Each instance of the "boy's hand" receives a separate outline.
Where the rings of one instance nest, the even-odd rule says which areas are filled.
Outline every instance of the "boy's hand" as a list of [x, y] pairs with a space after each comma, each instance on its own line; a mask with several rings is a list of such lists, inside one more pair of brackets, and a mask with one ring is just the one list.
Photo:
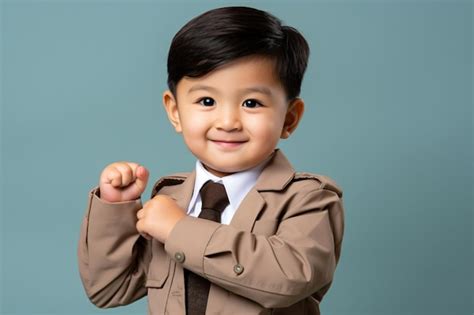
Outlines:
[[137, 230], [141, 235], [149, 240], [153, 237], [164, 244], [171, 231], [179, 220], [186, 216], [185, 211], [177, 205], [177, 203], [171, 198], [165, 195], [156, 195], [155, 197], [144, 204], [144, 207], [137, 212], [137, 216], [138, 220], [136, 226]]
[[100, 176], [100, 198], [110, 202], [130, 201], [138, 199], [146, 188], [149, 175], [148, 169], [136, 163], [130, 162], [116, 162], [107, 166], [102, 172]]

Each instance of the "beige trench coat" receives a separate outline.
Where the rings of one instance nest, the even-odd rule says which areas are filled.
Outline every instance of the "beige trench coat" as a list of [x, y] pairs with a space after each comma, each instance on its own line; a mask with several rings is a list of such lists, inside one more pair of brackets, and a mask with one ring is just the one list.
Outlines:
[[[276, 150], [273, 157], [262, 172], [254, 187], [243, 200], [229, 226], [189, 216], [178, 222], [164, 245], [155, 240], [148, 241], [139, 235], [136, 229], [136, 211], [142, 207], [141, 200], [116, 203], [109, 203], [99, 199], [97, 187], [91, 191], [85, 217], [82, 224], [78, 250], [79, 271], [87, 296], [98, 307], [111, 307], [128, 304], [146, 295], [149, 302], [149, 314], [185, 315], [183, 267], [208, 279], [212, 283], [209, 295], [206, 314], [250, 315], [255, 314], [319, 314], [319, 303], [331, 285], [340, 255], [344, 228], [344, 213], [341, 189], [328, 177], [316, 174], [296, 173], [281, 151]], [[152, 195], [163, 194], [171, 196], [185, 210], [192, 195], [195, 176], [193, 172], [161, 178], [154, 186]]]

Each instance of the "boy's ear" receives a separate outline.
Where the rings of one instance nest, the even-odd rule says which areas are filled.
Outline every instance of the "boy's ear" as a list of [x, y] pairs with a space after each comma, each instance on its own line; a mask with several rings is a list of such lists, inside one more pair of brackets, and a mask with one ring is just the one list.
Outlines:
[[284, 124], [280, 138], [287, 139], [296, 128], [302, 117], [304, 112], [304, 101], [300, 98], [295, 98], [288, 106]]
[[163, 94], [163, 104], [167, 113], [168, 118], [175, 129], [176, 132], [181, 133], [182, 131], [179, 114], [177, 104], [176, 98], [170, 90], [166, 90]]

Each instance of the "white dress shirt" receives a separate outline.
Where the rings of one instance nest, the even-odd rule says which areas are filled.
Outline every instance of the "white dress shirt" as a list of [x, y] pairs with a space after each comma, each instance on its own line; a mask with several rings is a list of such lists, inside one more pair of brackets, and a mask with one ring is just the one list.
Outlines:
[[187, 214], [194, 217], [198, 217], [201, 211], [202, 202], [199, 192], [201, 188], [208, 180], [212, 180], [214, 182], [221, 183], [224, 185], [229, 201], [229, 205], [224, 210], [221, 215], [221, 223], [228, 225], [231, 221], [241, 202], [255, 184], [267, 161], [267, 160], [252, 168], [247, 170], [222, 177], [218, 177], [207, 171], [201, 162], [197, 159], [196, 164], [196, 178], [192, 197], [187, 210]]

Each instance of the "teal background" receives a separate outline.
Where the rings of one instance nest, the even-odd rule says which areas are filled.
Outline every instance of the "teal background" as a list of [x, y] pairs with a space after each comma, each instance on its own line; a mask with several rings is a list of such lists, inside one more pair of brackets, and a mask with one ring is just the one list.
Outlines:
[[172, 36], [189, 19], [211, 8], [231, 4], [245, 4], [268, 10], [302, 32], [309, 41], [312, 52], [302, 91], [307, 107], [304, 119], [293, 137], [281, 143], [281, 147], [297, 169], [329, 175], [344, 189], [346, 228], [342, 254], [332, 287], [321, 304], [323, 315], [367, 314], [371, 315], [446, 314], [473, 314], [473, 197], [472, 27], [473, 3], [468, 1], [219, 1], [1, 1], [1, 233], [0, 314], [146, 314], [146, 299], [126, 307], [107, 310], [99, 310], [86, 299], [77, 270], [76, 251], [80, 224], [86, 205], [88, 191], [97, 184], [100, 172], [105, 165], [116, 160], [138, 161], [150, 168], [152, 180], [168, 173], [192, 169], [194, 160], [167, 121], [161, 105], [161, 96], [166, 80], [166, 56]]

